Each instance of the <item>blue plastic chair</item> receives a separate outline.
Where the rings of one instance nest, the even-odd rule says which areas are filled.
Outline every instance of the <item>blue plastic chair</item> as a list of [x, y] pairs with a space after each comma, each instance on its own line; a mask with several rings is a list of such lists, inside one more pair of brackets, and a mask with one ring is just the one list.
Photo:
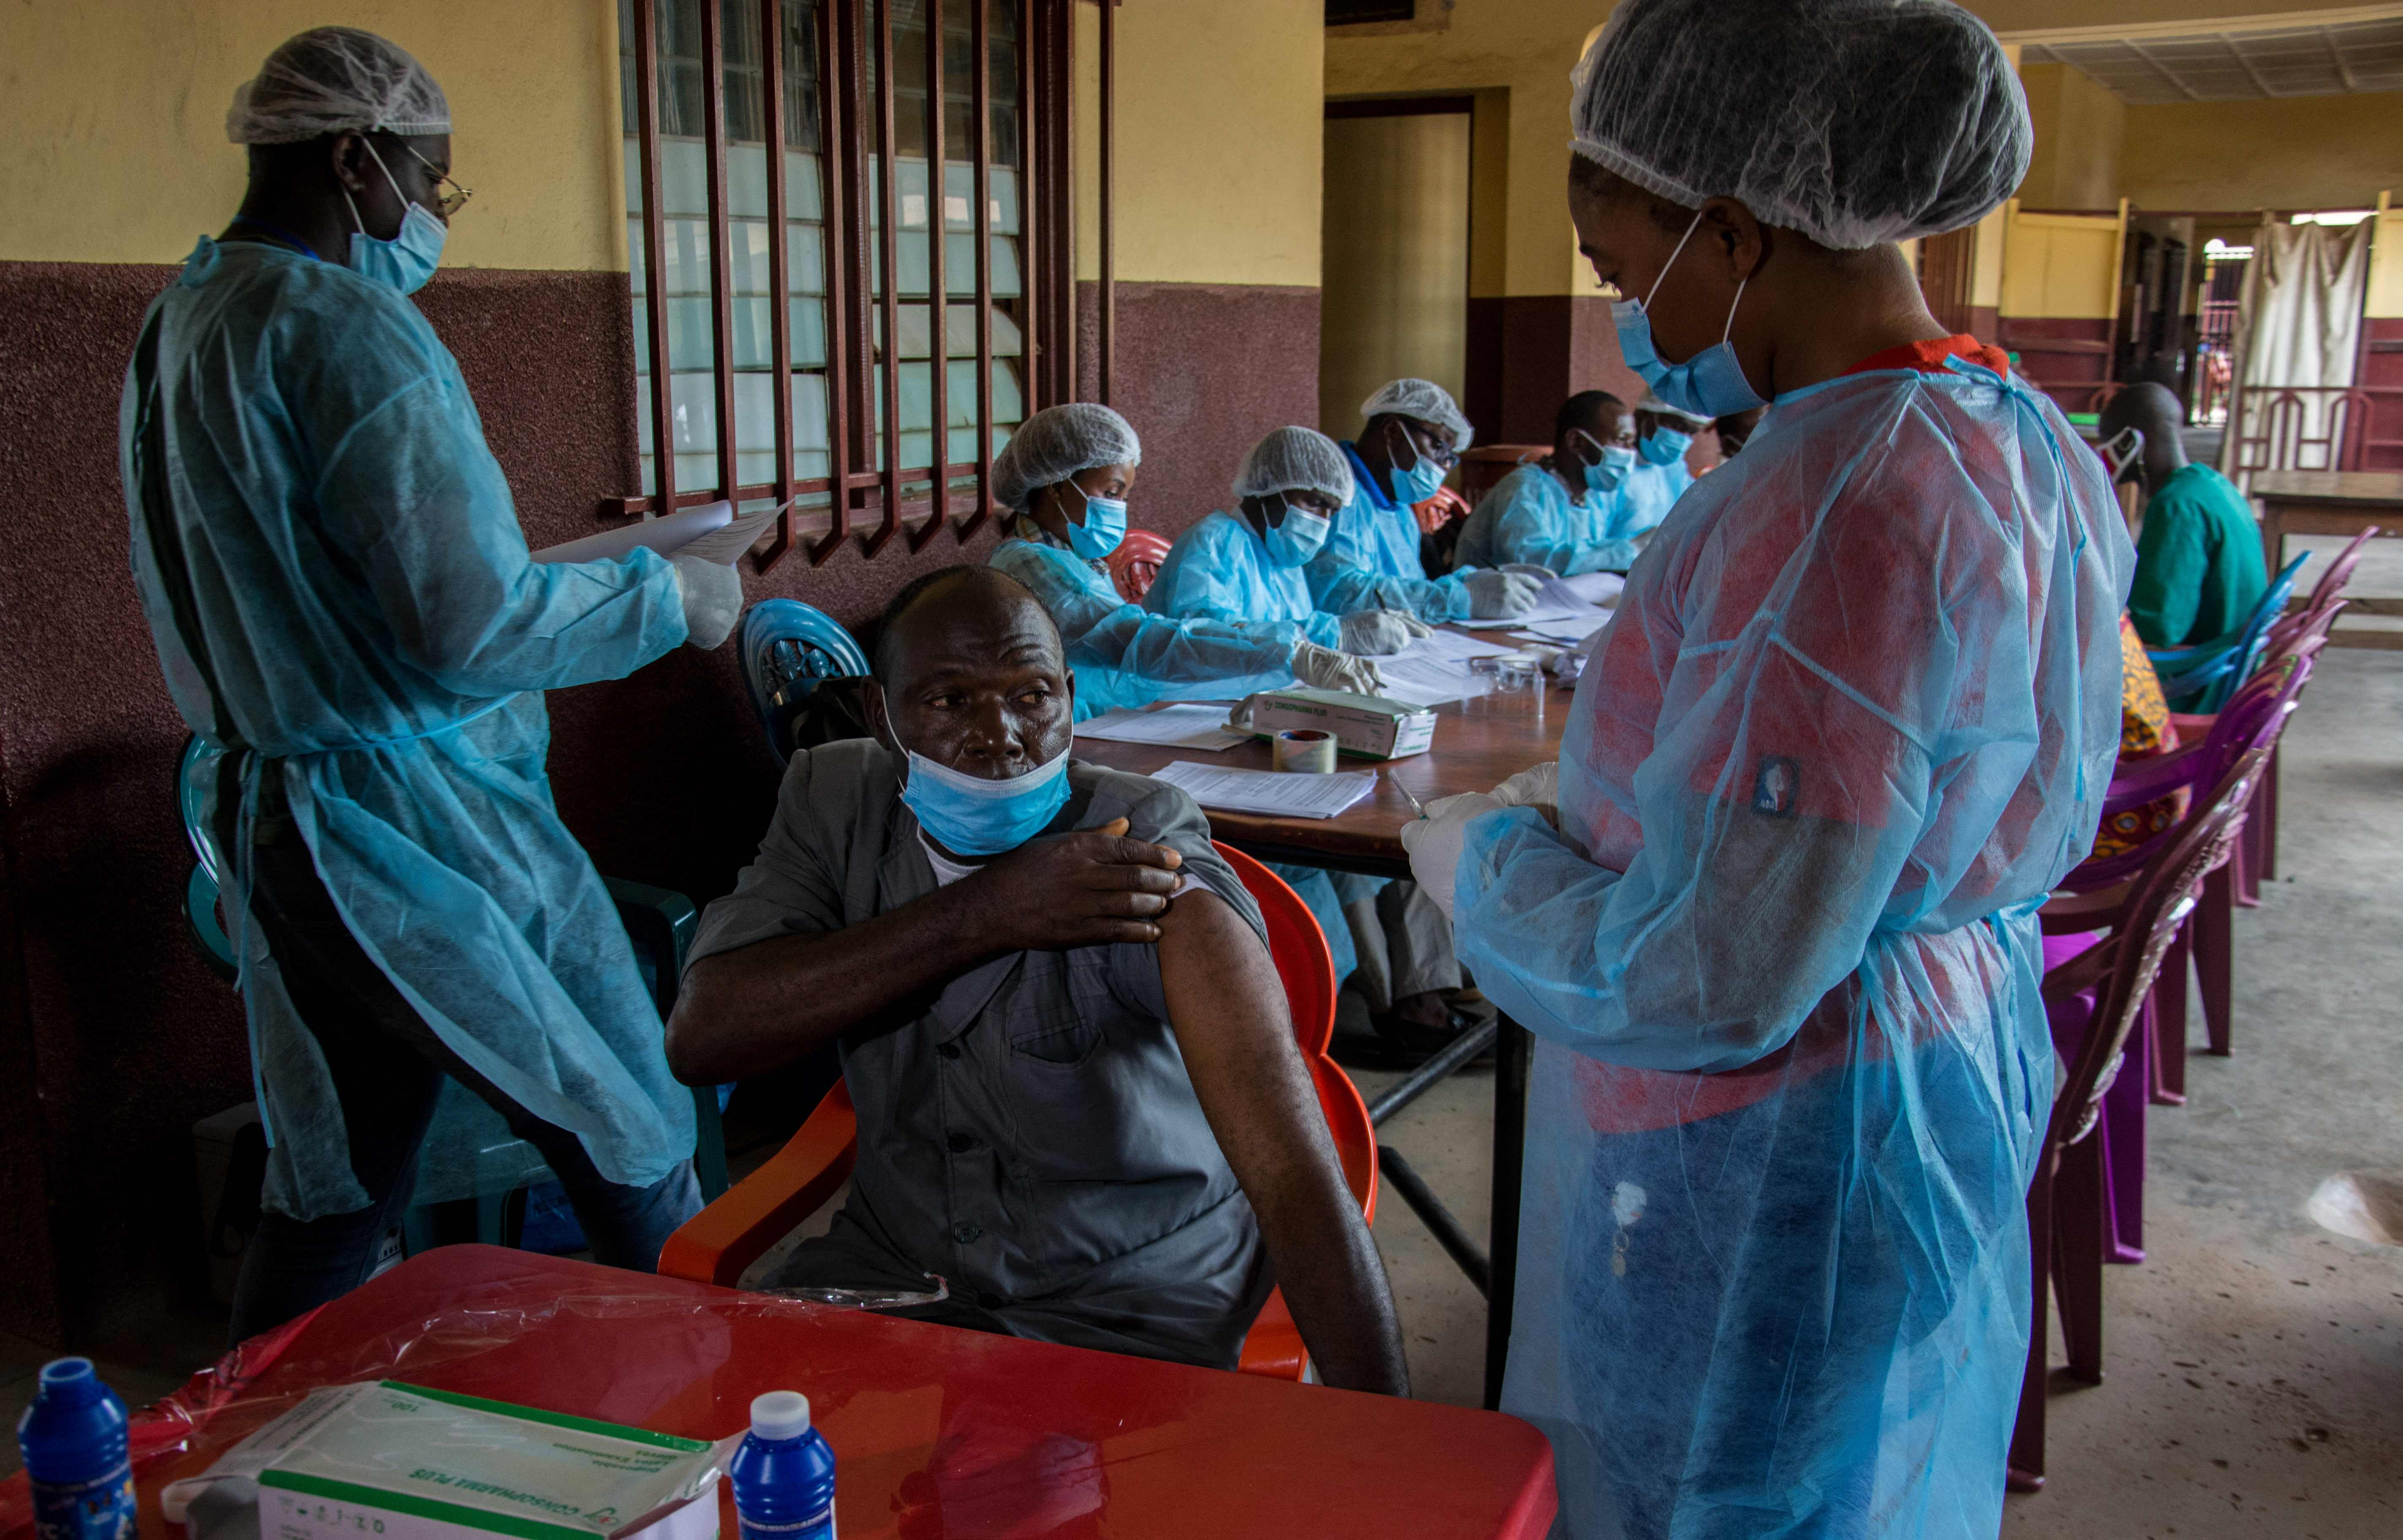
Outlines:
[[2251, 675], [2265, 650], [2270, 631], [2285, 610], [2299, 573], [2312, 553], [2298, 554], [2273, 579], [2255, 610], [2239, 630], [2213, 641], [2175, 649], [2146, 650], [2160, 676], [2163, 695], [2174, 711], [2205, 714], [2217, 712], [2236, 687]]
[[740, 652], [745, 683], [761, 727], [781, 767], [788, 761], [792, 744], [792, 721], [819, 684], [829, 679], [868, 674], [868, 662], [851, 633], [826, 613], [801, 602], [780, 598], [759, 602], [747, 610], [741, 627]]
[[[478, 1196], [456, 1203], [412, 1205], [403, 1221], [404, 1251], [410, 1256], [440, 1244], [472, 1241], [514, 1247], [531, 1237], [546, 1251], [580, 1251], [584, 1243], [557, 1182], [533, 1145], [512, 1136], [479, 1152]], [[230, 984], [237, 977], [236, 953], [217, 914], [222, 867], [208, 824], [208, 784], [218, 761], [196, 735], [188, 738], [177, 764], [177, 804], [196, 862], [185, 886], [185, 926], [209, 966]], [[637, 966], [663, 1020], [673, 1009], [685, 958], [698, 927], [698, 912], [688, 897], [673, 891], [604, 876], [632, 946]], [[714, 1200], [729, 1186], [721, 1121], [724, 1088], [698, 1087], [693, 1089], [697, 1122], [694, 1169], [705, 1202]], [[527, 1217], [533, 1213], [544, 1236], [528, 1237]]]

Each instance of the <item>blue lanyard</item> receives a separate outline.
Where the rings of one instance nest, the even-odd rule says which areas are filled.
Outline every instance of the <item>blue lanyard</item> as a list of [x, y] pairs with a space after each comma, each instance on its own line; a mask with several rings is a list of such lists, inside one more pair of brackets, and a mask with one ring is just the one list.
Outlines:
[[283, 229], [266, 221], [237, 213], [233, 217], [233, 223], [250, 226], [291, 245], [313, 260], [325, 260], [309, 243]]

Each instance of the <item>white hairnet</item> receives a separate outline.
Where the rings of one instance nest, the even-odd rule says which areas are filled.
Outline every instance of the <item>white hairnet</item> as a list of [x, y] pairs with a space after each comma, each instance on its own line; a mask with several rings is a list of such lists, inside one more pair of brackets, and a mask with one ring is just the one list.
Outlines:
[[1469, 447], [1473, 428], [1449, 392], [1433, 382], [1416, 378], [1401, 378], [1388, 383], [1368, 397], [1360, 409], [1364, 420], [1385, 414], [1396, 414], [1424, 422], [1443, 429], [1451, 435], [1454, 451]]
[[1101, 465], [1141, 464], [1139, 437], [1122, 416], [1104, 405], [1076, 402], [1042, 409], [1020, 426], [994, 460], [992, 474], [993, 496], [1009, 508], [1023, 509], [1039, 488], [1064, 480], [1079, 471]]
[[1656, 392], [1648, 391], [1636, 406], [1635, 410], [1663, 417], [1699, 428], [1710, 424], [1714, 419], [1693, 413], [1669, 404], [1660, 398]]
[[431, 75], [408, 52], [379, 35], [354, 28], [328, 26], [305, 31], [285, 41], [267, 58], [257, 76], [238, 87], [226, 120], [229, 139], [243, 146], [297, 143], [344, 132], [383, 132], [407, 136], [449, 133], [451, 120], [445, 95]]
[[1342, 449], [1330, 437], [1304, 426], [1285, 426], [1273, 430], [1257, 441], [1244, 455], [1230, 489], [1238, 498], [1272, 495], [1285, 491], [1310, 490], [1323, 493], [1341, 504], [1349, 504], [1354, 493], [1354, 480]]
[[2028, 169], [2033, 137], [2021, 87], [2002, 48], [1983, 22], [1946, 0], [1623, 0], [1574, 73], [1571, 149], [1658, 196], [1690, 209], [1717, 195], [1736, 199], [1766, 224], [1798, 229], [1830, 249], [1854, 249], [1965, 228], [2003, 203]]

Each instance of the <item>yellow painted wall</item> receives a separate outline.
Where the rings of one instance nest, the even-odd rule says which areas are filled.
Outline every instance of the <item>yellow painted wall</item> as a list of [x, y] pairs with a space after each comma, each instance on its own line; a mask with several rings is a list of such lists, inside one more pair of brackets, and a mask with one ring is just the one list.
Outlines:
[[323, 0], [13, 0], [0, 9], [0, 260], [167, 262], [180, 260], [200, 234], [220, 229], [238, 204], [245, 181], [245, 151], [226, 140], [223, 118], [235, 89], [285, 36], [333, 19], [383, 34], [419, 57], [446, 89], [454, 118], [453, 169], [477, 196], [452, 229], [445, 265], [565, 270], [622, 269], [616, 8], [604, 0], [353, 0], [330, 10]]
[[[1317, 286], [1320, 259], [1323, 5], [1308, 0], [1122, 0], [1116, 13], [1115, 277], [1123, 281]], [[1077, 277], [1098, 277], [1098, 7], [1078, 5]]]
[[2382, 188], [2403, 188], [2403, 91], [2138, 106], [2126, 108], [2127, 130], [2120, 156], [2121, 190], [2137, 207], [2182, 211], [2368, 207]]
[[2124, 131], [2130, 109], [2118, 96], [2083, 71], [2060, 63], [2024, 65], [2021, 71], [2035, 142], [2028, 172], [2015, 195], [2024, 206], [2040, 209], [2102, 209], [2115, 207], [2118, 197]]
[[2395, 206], [2392, 193], [2382, 191], [2379, 200], [2378, 226], [2372, 237], [2368, 287], [2365, 304], [2365, 315], [2373, 318], [2403, 317], [2403, 207]]

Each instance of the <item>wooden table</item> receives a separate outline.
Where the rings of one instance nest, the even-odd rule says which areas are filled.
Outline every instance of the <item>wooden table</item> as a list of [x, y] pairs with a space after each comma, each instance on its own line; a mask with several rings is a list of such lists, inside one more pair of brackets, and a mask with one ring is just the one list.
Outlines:
[[[802, 1391], [838, 1458], [838, 1519], [844, 1540], [1020, 1537], [1450, 1536], [1538, 1540], [1556, 1505], [1550, 1447], [1532, 1426], [1493, 1412], [1334, 1390], [921, 1324], [492, 1247], [461, 1244], [424, 1253], [320, 1310], [295, 1332], [266, 1334], [161, 1407], [138, 1415], [133, 1434], [141, 1534], [165, 1540], [157, 1494], [167, 1481], [201, 1473], [218, 1454], [315, 1386], [383, 1378], [713, 1441], [743, 1430], [752, 1397], [776, 1388]], [[19, 1504], [0, 1500], [0, 1540], [31, 1539]], [[720, 1535], [736, 1536], [730, 1496], [720, 1483]]]
[[[1438, 719], [1430, 751], [1390, 763], [1343, 759], [1339, 769], [1380, 770], [1374, 793], [1334, 818], [1320, 821], [1208, 810], [1214, 836], [1261, 859], [1387, 877], [1410, 876], [1399, 833], [1418, 814], [1388, 775], [1424, 802], [1457, 793], [1487, 790], [1515, 773], [1557, 756], [1574, 690], [1548, 687], [1540, 722], [1529, 712], [1504, 713], [1456, 701], [1436, 708]], [[1495, 1048], [1493, 1152], [1486, 1290], [1488, 1304], [1485, 1404], [1498, 1407], [1511, 1325], [1525, 1127], [1525, 1096], [1533, 1043], [1527, 1033], [1506, 1016], [1499, 1020]], [[1146, 775], [1177, 759], [1262, 770], [1272, 769], [1268, 742], [1258, 740], [1218, 753], [1080, 738], [1073, 750], [1079, 759]], [[1413, 1199], [1406, 1187], [1402, 1194], [1431, 1224], [1459, 1228], [1431, 1193]], [[1427, 1214], [1421, 1202], [1434, 1205], [1442, 1217]]]
[[[2248, 491], [2262, 505], [2262, 535], [2267, 570], [2273, 576], [2285, 564], [2284, 539], [2289, 534], [2327, 534], [2351, 537], [2376, 524], [2384, 537], [2403, 537], [2403, 473], [2309, 471], [2256, 471]], [[2403, 633], [2339, 628], [2329, 633], [2329, 645], [2403, 650]], [[2403, 597], [2350, 596], [2350, 609], [2362, 615], [2403, 616]]]

